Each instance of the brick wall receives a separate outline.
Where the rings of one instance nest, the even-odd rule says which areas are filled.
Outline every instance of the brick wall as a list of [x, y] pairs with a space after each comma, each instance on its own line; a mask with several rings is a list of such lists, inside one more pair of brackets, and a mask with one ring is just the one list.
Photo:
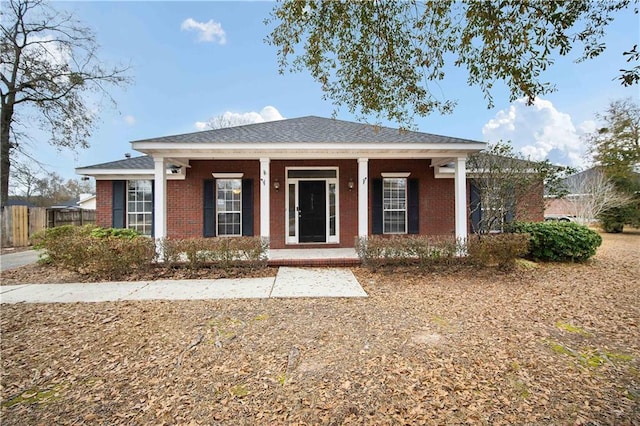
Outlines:
[[[455, 231], [455, 208], [454, 179], [435, 179], [434, 170], [430, 165], [430, 159], [416, 159], [414, 160], [369, 160], [369, 186], [371, 190], [371, 181], [376, 178], [381, 178], [383, 172], [411, 172], [409, 179], [419, 179], [419, 207], [420, 211], [419, 224], [419, 234], [436, 235], [453, 235]], [[372, 203], [372, 197], [369, 196], [369, 234], [372, 230], [372, 219], [371, 215]]]
[[540, 184], [534, 185], [527, 188], [522, 188], [517, 191], [516, 200], [516, 210], [515, 219], [519, 221], [528, 221], [535, 222], [544, 220], [544, 209], [545, 205], [543, 196], [544, 192], [544, 186], [542, 182]]
[[[203, 233], [203, 192], [204, 180], [213, 178], [212, 173], [244, 173], [243, 179], [254, 179], [254, 231], [259, 234], [260, 205], [259, 200], [259, 161], [225, 161], [221, 160], [207, 161], [194, 160], [190, 162], [191, 167], [187, 169], [187, 176], [185, 180], [167, 180], [167, 233], [169, 237], [186, 238], [201, 237]], [[96, 182], [96, 222], [97, 226], [112, 227], [112, 181], [105, 181], [101, 180]]]
[[203, 236], [203, 202], [204, 196], [203, 192], [204, 180], [213, 179], [212, 173], [244, 173], [243, 179], [253, 179], [254, 232], [259, 235], [259, 223], [260, 213], [259, 190], [260, 186], [259, 175], [259, 160], [249, 160], [238, 161], [216, 160], [211, 161], [195, 160], [190, 162], [191, 167], [187, 169], [187, 175], [185, 180], [171, 180], [167, 182], [167, 231], [168, 237], [190, 238]]
[[[203, 180], [212, 179], [212, 173], [244, 173], [244, 179], [253, 179], [254, 233], [260, 235], [260, 191], [262, 187], [259, 174], [259, 160], [192, 160], [185, 180], [167, 180], [167, 231], [169, 237], [201, 237], [203, 233]], [[304, 247], [352, 247], [357, 234], [357, 213], [358, 209], [357, 194], [358, 168], [356, 159], [350, 160], [271, 160], [269, 181], [268, 188], [271, 192], [270, 226], [271, 248], [286, 248], [285, 239], [286, 221], [285, 214], [286, 180], [285, 173], [286, 167], [338, 167], [339, 185], [340, 244], [305, 244]], [[381, 178], [382, 172], [410, 172], [410, 178], [419, 178], [419, 203], [420, 209], [419, 226], [420, 234], [435, 235], [453, 235], [455, 231], [455, 214], [454, 179], [435, 179], [434, 170], [427, 159], [389, 160], [371, 160], [369, 162], [369, 189], [374, 178]], [[97, 204], [96, 209], [96, 225], [111, 227], [112, 181], [96, 181]], [[542, 189], [536, 188], [536, 197], [525, 197], [533, 204], [520, 207], [517, 214], [519, 219], [543, 220]], [[371, 206], [373, 197], [369, 196], [369, 233], [372, 227]], [[277, 178], [280, 183], [280, 191], [273, 190], [273, 183]], [[348, 180], [353, 180], [357, 187], [352, 190], [348, 189]]]
[[98, 180], [96, 182], [96, 226], [108, 228], [112, 226], [112, 191], [113, 185], [112, 181]]
[[339, 183], [339, 197], [340, 233], [339, 244], [304, 244], [304, 247], [353, 247], [357, 233], [357, 189], [349, 190], [348, 183], [350, 179], [357, 183], [357, 160], [272, 160], [270, 171], [272, 183], [277, 178], [281, 184], [281, 188], [277, 192], [271, 189], [271, 203], [270, 222], [271, 248], [286, 248], [285, 240], [286, 220], [285, 214], [286, 186], [286, 167], [339, 167], [338, 175]]

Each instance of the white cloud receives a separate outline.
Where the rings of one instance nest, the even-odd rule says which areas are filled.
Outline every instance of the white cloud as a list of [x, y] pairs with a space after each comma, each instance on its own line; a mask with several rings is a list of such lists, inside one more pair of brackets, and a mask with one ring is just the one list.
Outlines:
[[37, 61], [47, 61], [51, 67], [59, 68], [68, 66], [71, 60], [72, 55], [71, 48], [67, 45], [56, 40], [50, 35], [44, 36], [29, 36], [29, 44], [23, 51], [23, 55]]
[[130, 115], [126, 115], [125, 117], [124, 115], [124, 122], [129, 125], [132, 126], [136, 123], [136, 120], [134, 116]]
[[239, 113], [227, 111], [220, 115], [211, 117], [206, 121], [199, 121], [195, 123], [196, 129], [201, 130], [213, 129], [238, 126], [242, 125], [281, 120], [284, 118], [276, 108], [272, 106], [266, 106], [259, 112], [253, 112]]
[[527, 107], [525, 99], [518, 99], [506, 109], [500, 111], [483, 126], [483, 134], [489, 142], [506, 141], [511, 141], [515, 149], [530, 157], [534, 160], [541, 160], [547, 158], [553, 163], [575, 166], [585, 166], [587, 146], [581, 141], [581, 136], [595, 129], [595, 123], [591, 121], [585, 121], [576, 126], [569, 114], [557, 110], [551, 102], [537, 97], [533, 104]]
[[198, 41], [209, 42], [216, 42], [222, 45], [226, 44], [226, 34], [220, 23], [210, 20], [207, 22], [199, 22], [191, 18], [188, 18], [183, 21], [180, 28], [184, 31], [198, 31]]

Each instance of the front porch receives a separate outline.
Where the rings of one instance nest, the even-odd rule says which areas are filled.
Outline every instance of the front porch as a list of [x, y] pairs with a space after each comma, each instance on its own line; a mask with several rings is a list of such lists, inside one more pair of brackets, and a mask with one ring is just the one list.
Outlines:
[[327, 266], [336, 267], [343, 267], [360, 265], [360, 260], [354, 248], [310, 248], [306, 249], [268, 249], [268, 265], [272, 267], [289, 266], [323, 267]]
[[[157, 239], [240, 236], [256, 236], [268, 241], [272, 250], [299, 248], [306, 251], [312, 247], [351, 248], [355, 239], [381, 234], [454, 235], [461, 240], [467, 237], [467, 193], [466, 160], [468, 155], [479, 151], [486, 146], [482, 142], [316, 117], [303, 117], [295, 119], [134, 141], [131, 147], [147, 155], [78, 169], [78, 173], [95, 177], [99, 202], [97, 223], [103, 226], [134, 228]], [[291, 253], [273, 254], [271, 264], [357, 264], [356, 255], [321, 251], [322, 255], [305, 254], [302, 258]]]

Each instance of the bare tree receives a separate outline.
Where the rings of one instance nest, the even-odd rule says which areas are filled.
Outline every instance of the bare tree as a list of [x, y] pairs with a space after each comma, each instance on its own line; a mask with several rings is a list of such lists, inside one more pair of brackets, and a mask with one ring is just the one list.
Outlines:
[[24, 197], [25, 202], [30, 203], [40, 179], [37, 172], [33, 168], [28, 166], [28, 164], [22, 162], [14, 165], [14, 166], [11, 170], [11, 180], [18, 185], [13, 185], [12, 188], [11, 195]]
[[594, 168], [574, 176], [568, 180], [567, 188], [568, 194], [565, 201], [569, 214], [577, 219], [578, 222], [586, 225], [608, 209], [626, 206], [633, 201], [633, 197], [629, 194], [619, 191], [613, 181], [605, 175], [604, 171], [598, 168]]
[[0, 203], [5, 204], [8, 197], [8, 186], [13, 154], [25, 151], [24, 143], [29, 137], [29, 129], [36, 126], [50, 134], [48, 143], [59, 148], [87, 148], [89, 137], [95, 125], [95, 105], [91, 104], [85, 94], [93, 92], [113, 102], [107, 91], [107, 86], [117, 86], [127, 84], [130, 79], [125, 75], [127, 67], [105, 67], [97, 56], [98, 47], [93, 32], [75, 19], [72, 14], [55, 10], [43, 0], [9, 0], [2, 2], [2, 10], [0, 52], [0, 93], [1, 97], [0, 130], [1, 151], [0, 168]]
[[566, 167], [554, 166], [548, 161], [533, 161], [514, 152], [510, 143], [500, 142], [488, 147], [486, 151], [469, 156], [468, 161], [469, 177], [471, 181], [471, 197], [470, 214], [473, 231], [480, 234], [503, 230], [505, 225], [513, 220], [533, 220], [543, 214], [544, 208], [543, 194], [545, 190], [552, 195], [561, 196], [565, 193], [560, 183], [562, 177], [572, 169]]
[[212, 129], [219, 129], [238, 126], [253, 123], [253, 121], [247, 120], [241, 120], [238, 116], [234, 116], [226, 114], [214, 116], [208, 119], [205, 124], [207, 128]]

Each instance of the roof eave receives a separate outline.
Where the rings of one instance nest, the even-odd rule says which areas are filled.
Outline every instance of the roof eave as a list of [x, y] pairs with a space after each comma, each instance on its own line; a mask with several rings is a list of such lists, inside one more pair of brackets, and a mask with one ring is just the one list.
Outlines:
[[[154, 169], [101, 169], [88, 167], [86, 168], [76, 168], [74, 172], [78, 175], [90, 176], [93, 177], [97, 180], [113, 180], [114, 178], [126, 180], [145, 179], [154, 179]], [[167, 180], [183, 180], [187, 177], [180, 169], [180, 173], [171, 173], [169, 172], [166, 174]]]
[[171, 143], [149, 142], [133, 142], [132, 147], [136, 150], [154, 157], [178, 157], [194, 159], [202, 159], [221, 158], [228, 159], [289, 158], [305, 159], [316, 158], [321, 154], [326, 158], [413, 158], [417, 157], [432, 158], [463, 156], [480, 151], [486, 148], [486, 144], [481, 142], [447, 143], [298, 143]]

